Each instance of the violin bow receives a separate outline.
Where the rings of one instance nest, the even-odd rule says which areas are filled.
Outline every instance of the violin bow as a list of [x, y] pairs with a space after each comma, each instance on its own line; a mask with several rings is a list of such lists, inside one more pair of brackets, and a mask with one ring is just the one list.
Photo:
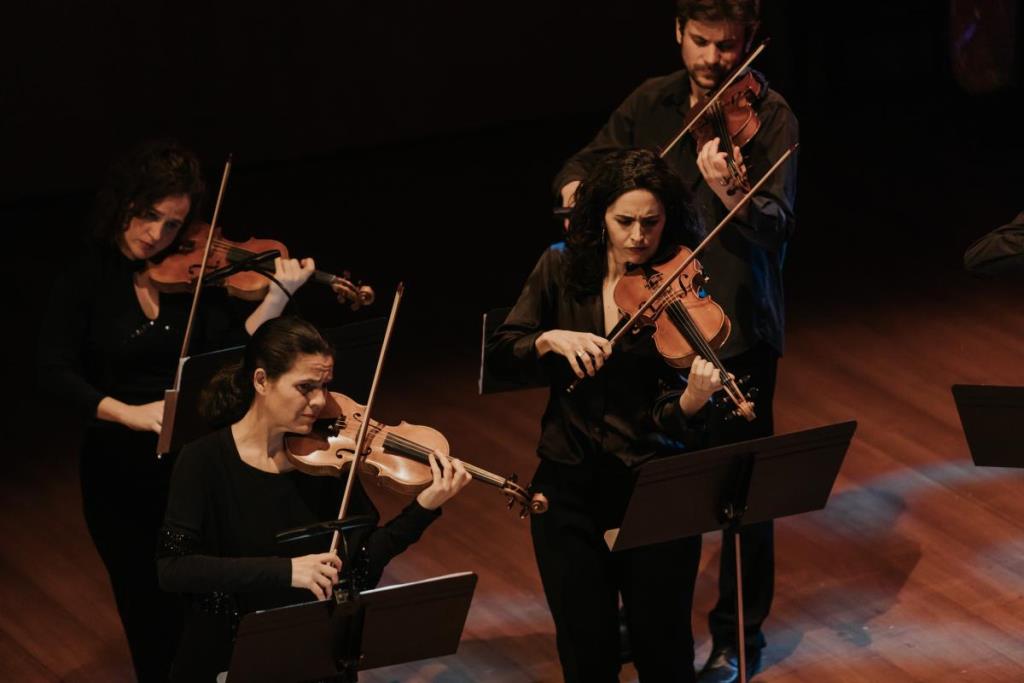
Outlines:
[[[396, 291], [368, 398], [355, 442], [354, 454], [347, 479], [337, 520], [344, 520], [349, 504], [360, 460], [363, 456], [371, 422], [371, 415], [381, 376], [384, 362], [389, 346], [397, 313], [404, 291], [404, 284], [399, 282]], [[340, 531], [335, 529], [330, 548], [330, 553], [336, 553], [340, 539]]]
[[[208, 235], [199, 271], [200, 274], [206, 273], [207, 264], [213, 241], [213, 237], [217, 224], [228, 179], [232, 164], [232, 156], [230, 152], [225, 164]], [[192, 332], [202, 286], [203, 277], [199, 276], [197, 279], [181, 352], [180, 359], [184, 359], [188, 354]]]
[[[162, 425], [171, 426], [176, 412], [177, 398], [181, 383], [181, 378], [184, 361], [188, 355], [189, 348], [201, 290], [203, 277], [199, 277], [197, 280], [190, 309], [174, 381], [173, 388], [164, 391], [164, 412]], [[229, 152], [224, 168], [215, 205], [210, 229], [203, 255], [200, 273], [205, 273], [208, 258], [213, 241], [214, 230], [218, 219], [232, 164], [232, 156]], [[171, 429], [161, 429], [157, 445], [157, 458], [171, 451]]]

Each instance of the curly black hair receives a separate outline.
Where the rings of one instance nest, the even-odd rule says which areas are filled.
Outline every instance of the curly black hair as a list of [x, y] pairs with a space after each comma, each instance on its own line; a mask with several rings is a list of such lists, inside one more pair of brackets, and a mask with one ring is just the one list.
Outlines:
[[600, 161], [578, 187], [566, 237], [566, 287], [576, 295], [598, 292], [607, 270], [605, 212], [625, 192], [641, 189], [651, 192], [663, 204], [666, 220], [655, 261], [673, 252], [678, 245], [693, 246], [701, 232], [699, 220], [692, 208], [692, 198], [682, 181], [655, 152], [644, 149], [626, 149], [610, 153]]
[[144, 215], [152, 206], [168, 196], [188, 195], [191, 205], [183, 225], [189, 225], [200, 210], [205, 189], [199, 162], [193, 153], [176, 142], [168, 140], [155, 140], [139, 144], [111, 165], [96, 198], [93, 216], [93, 236], [100, 241], [115, 245], [132, 218]]

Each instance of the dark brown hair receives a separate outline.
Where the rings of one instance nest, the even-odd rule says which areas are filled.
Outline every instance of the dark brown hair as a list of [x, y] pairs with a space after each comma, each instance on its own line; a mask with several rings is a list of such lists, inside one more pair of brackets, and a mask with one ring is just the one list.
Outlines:
[[300, 356], [309, 355], [333, 356], [333, 347], [311, 323], [294, 316], [285, 316], [266, 321], [255, 332], [246, 346], [242, 359], [221, 369], [204, 389], [200, 398], [200, 414], [211, 424], [218, 427], [234, 423], [241, 419], [249, 409], [254, 399], [253, 376], [257, 368], [263, 368], [269, 379], [275, 379], [289, 371]]

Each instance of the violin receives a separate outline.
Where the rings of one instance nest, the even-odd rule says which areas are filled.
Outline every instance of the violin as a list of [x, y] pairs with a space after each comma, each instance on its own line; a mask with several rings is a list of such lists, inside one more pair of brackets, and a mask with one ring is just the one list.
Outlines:
[[627, 315], [633, 315], [641, 308], [669, 275], [683, 266], [668, 288], [653, 296], [653, 301], [639, 319], [633, 331], [638, 332], [644, 328], [652, 328], [656, 348], [669, 365], [678, 368], [690, 367], [697, 354], [712, 363], [720, 373], [724, 391], [735, 407], [733, 412], [750, 421], [756, 418], [752, 403], [740, 388], [738, 383], [728, 372], [714, 351], [722, 347], [731, 332], [731, 322], [722, 309], [707, 293], [704, 286], [709, 280], [690, 249], [680, 246], [672, 258], [657, 264], [646, 264], [632, 267], [618, 280], [613, 295], [616, 306]]
[[[698, 152], [708, 141], [718, 137], [718, 150], [725, 153], [730, 176], [727, 192], [731, 196], [737, 191], [749, 193], [750, 185], [741, 159], [735, 159], [733, 146], [741, 148], [751, 141], [761, 125], [754, 106], [766, 94], [767, 84], [763, 76], [749, 69], [749, 65], [766, 48], [769, 41], [765, 39], [722, 82], [717, 88], [700, 99], [685, 116], [681, 129], [671, 140], [658, 150], [658, 156], [663, 159], [687, 133], [693, 132]], [[568, 219], [572, 212], [572, 206], [555, 207], [552, 214], [559, 219]]]
[[[210, 235], [210, 224], [197, 221], [186, 228], [177, 243], [177, 249], [160, 260], [149, 265], [148, 272], [151, 279], [159, 290], [165, 292], [177, 292], [192, 291], [200, 274], [203, 249]], [[254, 238], [241, 242], [226, 240], [218, 224], [214, 232], [205, 274], [266, 253], [276, 251], [282, 259], [288, 258], [288, 250], [284, 244], [276, 240]], [[373, 303], [376, 295], [371, 287], [351, 282], [348, 271], [339, 276], [316, 269], [311, 277], [315, 282], [333, 287], [341, 301], [347, 301], [353, 310]], [[270, 283], [259, 271], [248, 269], [232, 273], [221, 281], [230, 295], [249, 301], [259, 301], [265, 297]]]
[[[430, 427], [403, 422], [393, 427], [371, 419], [367, 426], [365, 454], [359, 461], [360, 472], [373, 476], [378, 485], [403, 495], [415, 495], [430, 485], [433, 480], [428, 454], [449, 458], [449, 444], [442, 433]], [[364, 423], [366, 407], [341, 393], [330, 392], [323, 412], [309, 435], [289, 434], [285, 439], [286, 453], [297, 469], [311, 475], [341, 476], [353, 461], [358, 433]], [[547, 501], [539, 494], [532, 498], [527, 490], [517, 483], [517, 476], [502, 477], [463, 461], [466, 470], [474, 480], [496, 487], [506, 496], [509, 508], [520, 505], [520, 516], [543, 513], [547, 508]]]
[[[616, 303], [626, 314], [609, 340], [613, 348], [627, 332], [637, 332], [638, 326], [650, 326], [656, 323], [657, 329], [675, 330], [679, 338], [673, 338], [673, 332], [663, 333], [659, 351], [665, 348], [666, 360], [676, 367], [686, 367], [692, 362], [694, 352], [713, 363], [718, 371], [727, 396], [735, 405], [734, 413], [748, 420], [754, 420], [753, 406], [713, 352], [715, 347], [721, 348], [728, 336], [731, 325], [718, 304], [711, 305], [704, 286], [708, 280], [695, 258], [725, 227], [799, 146], [795, 144], [787, 149], [693, 251], [681, 246], [674, 257], [663, 263], [635, 266], [621, 278], [613, 295]], [[574, 391], [582, 379], [576, 379], [567, 388], [568, 393]], [[663, 325], [661, 317], [668, 317]]]
[[754, 137], [761, 125], [754, 106], [766, 95], [767, 84], [763, 76], [749, 69], [749, 65], [768, 46], [766, 39], [714, 89], [696, 102], [687, 113], [681, 130], [658, 153], [663, 158], [689, 132], [693, 133], [698, 151], [712, 139], [718, 138], [718, 151], [726, 153], [726, 161], [730, 174], [727, 192], [730, 196], [737, 191], [750, 192], [750, 186], [742, 160], [734, 157], [734, 147], [742, 148]]
[[[734, 147], [741, 148], [753, 139], [761, 124], [753, 105], [763, 98], [767, 86], [763, 76], [749, 69], [746, 74], [722, 92], [719, 97], [696, 122], [692, 130], [698, 151], [713, 138], [718, 138], [718, 152], [726, 152], [726, 160], [730, 173], [728, 194], [732, 195], [738, 190], [748, 193], [750, 186], [742, 160], [734, 157]], [[703, 98], [690, 111], [700, 110], [708, 98]]]

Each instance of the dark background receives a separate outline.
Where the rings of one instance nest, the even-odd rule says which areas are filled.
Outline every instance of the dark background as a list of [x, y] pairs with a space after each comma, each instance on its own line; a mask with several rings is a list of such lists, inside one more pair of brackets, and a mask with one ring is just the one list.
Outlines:
[[[0, 220], [15, 252], [7, 258], [16, 354], [33, 340], [48, 290], [48, 275], [72, 257], [102, 170], [128, 146], [147, 137], [172, 136], [198, 151], [214, 189], [227, 151], [236, 161], [221, 221], [230, 237], [275, 237], [325, 270], [349, 270], [376, 288], [380, 302], [371, 313], [385, 315], [397, 280], [409, 286], [396, 340], [399, 350], [424, 361], [446, 354], [472, 362], [479, 342], [479, 313], [512, 303], [540, 251], [561, 234], [550, 214], [550, 180], [566, 157], [588, 141], [616, 105], [643, 79], [680, 68], [671, 0], [350, 3], [79, 2], [46, 0], [19, 9], [3, 30], [3, 177], [0, 186]], [[791, 104], [801, 123], [797, 234], [786, 261], [790, 320], [866, 311], [864, 303], [887, 298], [907, 307], [964, 284], [961, 256], [969, 242], [1023, 210], [1020, 128], [1021, 115], [1019, 13], [1014, 2], [807, 3], [765, 0], [761, 34], [773, 40], [757, 65]], [[310, 284], [298, 298], [298, 310], [327, 327], [365, 316], [335, 306], [327, 293]], [[15, 381], [32, 384], [31, 363], [12, 363]]]

